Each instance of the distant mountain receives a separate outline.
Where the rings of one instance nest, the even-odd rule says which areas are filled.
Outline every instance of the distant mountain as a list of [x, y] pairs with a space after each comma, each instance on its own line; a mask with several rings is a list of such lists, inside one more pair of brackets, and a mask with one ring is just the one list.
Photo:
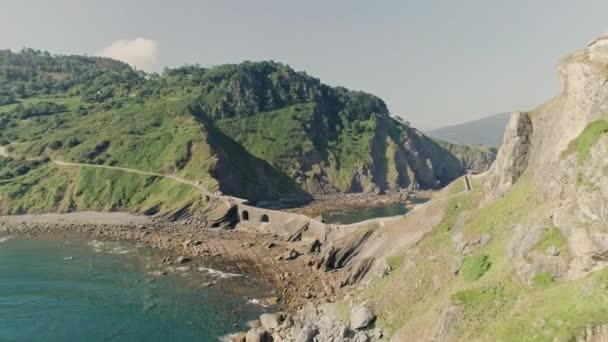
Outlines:
[[429, 136], [457, 144], [474, 145], [481, 145], [499, 147], [502, 142], [504, 130], [511, 113], [501, 113], [493, 115], [477, 120], [455, 125], [444, 127], [426, 132]]

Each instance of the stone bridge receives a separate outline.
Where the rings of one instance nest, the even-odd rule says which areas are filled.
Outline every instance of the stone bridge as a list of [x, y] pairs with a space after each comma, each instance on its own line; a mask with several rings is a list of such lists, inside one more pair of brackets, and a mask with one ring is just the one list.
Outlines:
[[237, 203], [238, 219], [240, 227], [254, 227], [261, 231], [269, 233], [278, 234], [289, 240], [294, 240], [312, 241], [315, 239], [325, 240], [327, 228], [326, 224], [304, 215], [256, 207], [243, 203]]

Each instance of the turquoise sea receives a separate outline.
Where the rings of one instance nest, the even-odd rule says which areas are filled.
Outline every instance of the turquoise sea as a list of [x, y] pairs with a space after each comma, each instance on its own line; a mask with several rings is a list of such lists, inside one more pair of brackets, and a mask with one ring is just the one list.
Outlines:
[[7, 238], [0, 236], [0, 341], [187, 341], [215, 341], [236, 330], [246, 330], [246, 323], [262, 313], [262, 307], [249, 300], [269, 291], [261, 283], [248, 277], [221, 273], [193, 266], [168, 271], [171, 275], [161, 276], [155, 273], [166, 271], [166, 267], [156, 263], [151, 251], [120, 244], [73, 240], [65, 241], [56, 240]]

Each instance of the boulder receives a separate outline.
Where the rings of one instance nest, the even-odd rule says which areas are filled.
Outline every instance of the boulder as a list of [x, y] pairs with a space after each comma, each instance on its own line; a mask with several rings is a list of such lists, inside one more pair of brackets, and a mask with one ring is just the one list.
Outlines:
[[232, 342], [246, 342], [246, 333], [240, 333], [240, 334], [233, 336], [230, 337], [229, 341]]
[[554, 245], [550, 245], [547, 249], [546, 252], [548, 255], [553, 256], [558, 256], [560, 254], [560, 250], [555, 246]]
[[491, 235], [486, 233], [485, 233], [481, 235], [480, 238], [479, 242], [480, 246], [486, 246], [491, 240]]
[[365, 305], [361, 305], [356, 307], [351, 311], [350, 324], [351, 329], [358, 330], [365, 329], [369, 327], [376, 317], [372, 310]]
[[256, 328], [252, 328], [247, 332], [246, 337], [246, 342], [273, 342], [271, 337], [268, 333], [268, 332], [262, 329]]
[[299, 334], [297, 336], [295, 342], [314, 342], [314, 338], [318, 333], [318, 329], [314, 326], [307, 326], [303, 327]]
[[185, 256], [180, 256], [176, 259], [177, 263], [183, 264], [186, 263], [190, 261], [190, 258], [189, 258]]
[[275, 314], [262, 314], [260, 317], [260, 321], [263, 327], [267, 330], [273, 330], [280, 326], [284, 318], [283, 314], [277, 313], [273, 313]]
[[286, 252], [284, 256], [282, 257], [286, 260], [293, 260], [297, 258], [302, 254], [300, 253], [294, 249], [289, 250], [291, 251]]

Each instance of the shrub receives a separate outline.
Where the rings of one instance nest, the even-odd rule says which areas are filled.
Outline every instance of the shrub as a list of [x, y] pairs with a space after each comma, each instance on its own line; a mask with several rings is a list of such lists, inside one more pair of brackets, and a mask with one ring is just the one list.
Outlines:
[[462, 267], [461, 272], [465, 280], [471, 282], [478, 280], [482, 276], [489, 270], [491, 266], [491, 262], [489, 256], [485, 254], [470, 257], [465, 260]]
[[590, 157], [590, 150], [595, 145], [602, 135], [608, 132], [608, 121], [602, 120], [597, 120], [588, 124], [579, 136], [569, 143], [567, 150], [563, 152], [562, 157], [572, 153], [576, 153], [578, 161], [582, 162], [586, 160]]
[[533, 284], [536, 286], [541, 287], [545, 287], [550, 285], [555, 282], [555, 281], [554, 277], [550, 274], [546, 272], [538, 272], [532, 279]]
[[61, 141], [57, 140], [53, 140], [48, 146], [52, 149], [54, 150], [58, 150], [62, 148], [63, 147], [63, 143]]
[[67, 139], [65, 145], [69, 148], [79, 145], [81, 142], [78, 138], [72, 137], [71, 137]]

